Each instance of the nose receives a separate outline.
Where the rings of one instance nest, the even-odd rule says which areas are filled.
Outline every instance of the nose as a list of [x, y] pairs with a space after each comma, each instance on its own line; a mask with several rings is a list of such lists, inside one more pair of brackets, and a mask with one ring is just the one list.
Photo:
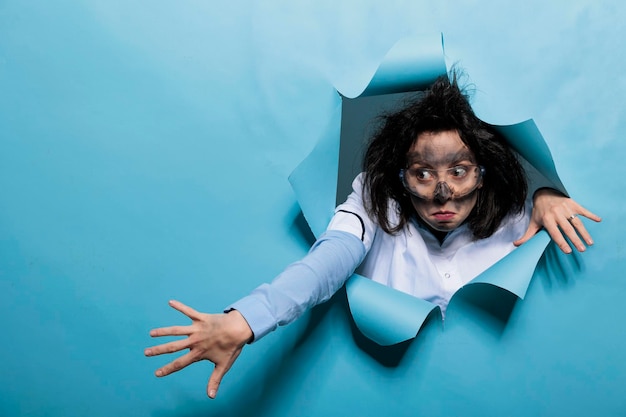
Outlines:
[[442, 204], [446, 203], [447, 201], [451, 199], [452, 195], [452, 191], [451, 190], [446, 182], [438, 182], [435, 189], [434, 194], [434, 199], [437, 203]]

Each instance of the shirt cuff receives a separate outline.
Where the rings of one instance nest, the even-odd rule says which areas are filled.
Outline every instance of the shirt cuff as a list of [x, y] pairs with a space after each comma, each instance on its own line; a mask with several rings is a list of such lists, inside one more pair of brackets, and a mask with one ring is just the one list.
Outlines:
[[276, 329], [277, 325], [276, 320], [267, 306], [257, 297], [252, 294], [239, 300], [232, 304], [223, 311], [227, 312], [233, 310], [239, 311], [247, 322], [253, 333], [253, 339], [248, 343], [253, 343]]

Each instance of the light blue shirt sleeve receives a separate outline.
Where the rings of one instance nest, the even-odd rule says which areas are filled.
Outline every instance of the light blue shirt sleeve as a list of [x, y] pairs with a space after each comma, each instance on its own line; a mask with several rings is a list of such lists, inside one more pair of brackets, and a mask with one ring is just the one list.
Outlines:
[[238, 310], [246, 320], [254, 333], [253, 341], [257, 341], [281, 325], [289, 324], [299, 317], [308, 309], [329, 299], [345, 282], [364, 259], [366, 252], [363, 242], [354, 234], [337, 230], [328, 230], [318, 239], [304, 258], [290, 265], [269, 284], [264, 284], [255, 289], [252, 293], [229, 306], [225, 311]]

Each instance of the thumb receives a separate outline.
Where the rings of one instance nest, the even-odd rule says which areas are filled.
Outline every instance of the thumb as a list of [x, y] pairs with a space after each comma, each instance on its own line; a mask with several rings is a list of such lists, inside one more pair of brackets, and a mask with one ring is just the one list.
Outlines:
[[512, 243], [516, 246], [520, 246], [526, 242], [534, 236], [540, 229], [540, 228], [536, 223], [531, 221], [526, 231], [522, 237]]
[[216, 396], [222, 379], [226, 371], [222, 366], [216, 365], [209, 379], [207, 387], [207, 394], [209, 398], [214, 399]]

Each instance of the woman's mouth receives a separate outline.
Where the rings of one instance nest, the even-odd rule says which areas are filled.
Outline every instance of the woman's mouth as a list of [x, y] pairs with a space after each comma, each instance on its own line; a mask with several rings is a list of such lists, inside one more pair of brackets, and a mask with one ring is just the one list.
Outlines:
[[454, 212], [446, 211], [438, 211], [432, 214], [432, 216], [438, 221], [448, 221], [452, 219], [455, 215], [455, 213]]

